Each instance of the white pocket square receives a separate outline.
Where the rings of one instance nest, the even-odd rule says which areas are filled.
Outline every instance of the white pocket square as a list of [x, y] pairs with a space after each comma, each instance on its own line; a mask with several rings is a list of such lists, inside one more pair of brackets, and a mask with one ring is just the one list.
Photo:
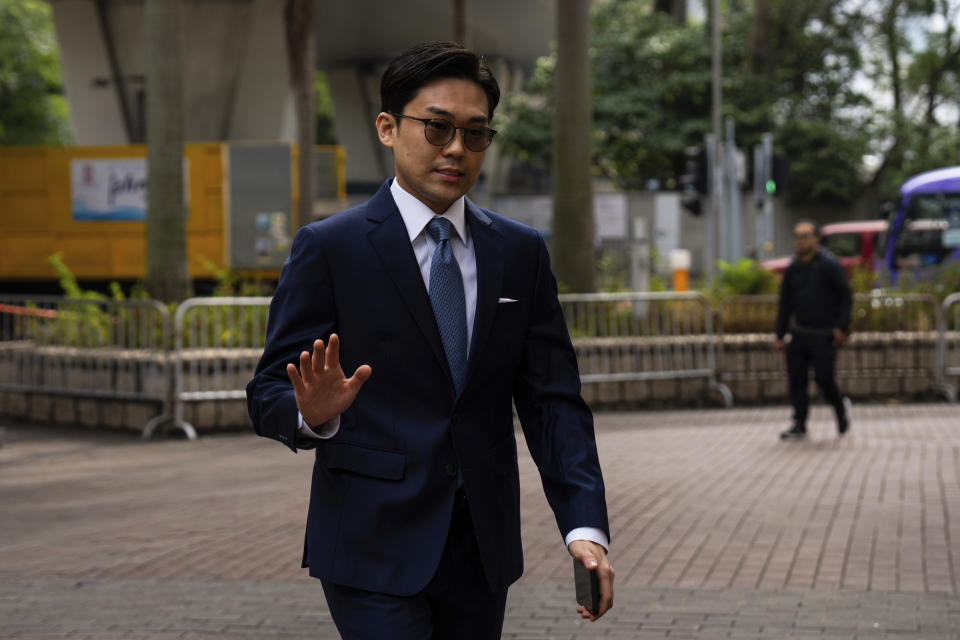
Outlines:
[[507, 298], [500, 297], [502, 298], [498, 298], [498, 304], [510, 303], [517, 302], [517, 299]]

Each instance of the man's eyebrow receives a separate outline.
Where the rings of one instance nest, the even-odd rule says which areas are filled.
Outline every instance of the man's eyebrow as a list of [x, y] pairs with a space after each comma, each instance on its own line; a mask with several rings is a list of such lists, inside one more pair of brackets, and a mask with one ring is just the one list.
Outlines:
[[[433, 114], [450, 118], [452, 121], [454, 118], [454, 114], [438, 107], [428, 106], [425, 110]], [[474, 116], [468, 119], [468, 122], [474, 122], [486, 124], [490, 121], [486, 116], [481, 116]]]

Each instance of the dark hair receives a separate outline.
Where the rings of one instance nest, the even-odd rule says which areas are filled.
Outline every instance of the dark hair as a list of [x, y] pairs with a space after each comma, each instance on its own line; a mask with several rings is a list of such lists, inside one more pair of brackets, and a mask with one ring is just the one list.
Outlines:
[[794, 229], [800, 225], [808, 225], [812, 226], [814, 235], [815, 237], [819, 238], [821, 234], [820, 225], [815, 221], [811, 219], [805, 218], [801, 218], [794, 223]]
[[495, 78], [482, 57], [456, 43], [450, 42], [428, 42], [413, 47], [402, 53], [391, 62], [381, 79], [381, 111], [389, 113], [400, 113], [423, 86], [438, 78], [460, 78], [475, 82], [483, 89], [488, 101], [488, 117], [492, 118], [500, 97], [500, 89]]

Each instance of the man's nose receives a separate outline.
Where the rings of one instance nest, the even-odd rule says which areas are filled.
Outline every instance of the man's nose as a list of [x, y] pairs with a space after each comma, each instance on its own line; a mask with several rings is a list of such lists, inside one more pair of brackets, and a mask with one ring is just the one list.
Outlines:
[[453, 136], [449, 142], [442, 148], [445, 155], [462, 155], [465, 151], [465, 146], [463, 137], [464, 133], [462, 130], [456, 129]]

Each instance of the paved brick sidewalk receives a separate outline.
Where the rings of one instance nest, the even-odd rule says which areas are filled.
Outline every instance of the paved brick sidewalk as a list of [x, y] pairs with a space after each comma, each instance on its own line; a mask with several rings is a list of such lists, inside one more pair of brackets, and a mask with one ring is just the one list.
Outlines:
[[[829, 591], [785, 592], [738, 590], [624, 588], [618, 593], [616, 607], [601, 621], [592, 624], [573, 617], [565, 603], [572, 597], [567, 587], [521, 584], [511, 588], [503, 637], [509, 640], [695, 638], [779, 639], [784, 638], [956, 638], [960, 617], [956, 599], [947, 595]], [[230, 581], [182, 580], [108, 580], [26, 579], [0, 582], [0, 626], [3, 638], [63, 638], [93, 640], [137, 639], [166, 640], [175, 638], [204, 639], [310, 638], [331, 639], [338, 637], [317, 589], [299, 582], [234, 580]]]
[[[570, 565], [525, 447], [520, 454], [527, 572], [510, 593], [504, 638], [820, 638], [960, 638], [960, 406], [940, 405], [856, 406], [851, 436], [838, 440], [827, 410], [815, 408], [808, 442], [780, 443], [776, 436], [789, 415], [784, 408], [603, 414], [598, 417], [598, 443], [607, 481], [618, 589], [615, 609], [597, 624], [580, 623], [573, 615]], [[317, 584], [298, 569], [312, 456], [292, 454], [280, 446], [246, 434], [211, 436], [196, 442], [172, 441], [144, 444], [125, 434], [7, 425], [6, 444], [0, 448], [0, 638], [336, 638]]]

